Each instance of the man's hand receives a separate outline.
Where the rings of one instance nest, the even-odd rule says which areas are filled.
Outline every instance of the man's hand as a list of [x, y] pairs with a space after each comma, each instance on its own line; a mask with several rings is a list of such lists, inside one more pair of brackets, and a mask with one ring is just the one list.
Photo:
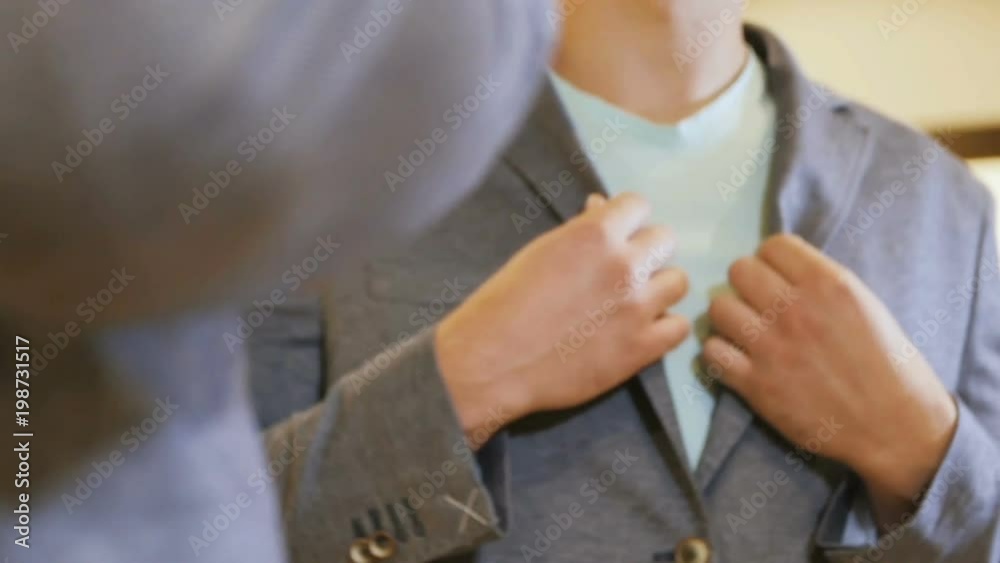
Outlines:
[[723, 383], [745, 399], [755, 412], [798, 446], [814, 445], [824, 419], [837, 430], [823, 432], [820, 454], [848, 465], [866, 481], [880, 521], [886, 525], [911, 508], [915, 499], [929, 483], [945, 455], [957, 423], [957, 406], [922, 355], [906, 354], [908, 339], [887, 308], [857, 277], [794, 235], [777, 235], [764, 242], [755, 256], [742, 258], [732, 265], [728, 277], [737, 294], [715, 298], [708, 313], [718, 335], [707, 340], [703, 352], [711, 373], [718, 373]]
[[624, 194], [605, 202], [600, 196], [591, 196], [585, 212], [528, 244], [437, 327], [435, 347], [439, 366], [467, 434], [478, 433], [491, 410], [500, 410], [510, 421], [538, 411], [566, 408], [582, 404], [615, 387], [676, 346], [689, 334], [689, 323], [681, 317], [667, 315], [665, 311], [687, 292], [687, 277], [678, 269], [666, 267], [675, 243], [669, 230], [660, 226], [645, 226], [650, 212], [649, 204], [637, 195]]

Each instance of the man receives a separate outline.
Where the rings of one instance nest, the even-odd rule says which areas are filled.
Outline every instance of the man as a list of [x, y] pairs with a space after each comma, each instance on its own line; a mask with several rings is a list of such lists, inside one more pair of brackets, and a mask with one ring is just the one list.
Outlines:
[[[244, 387], [246, 359], [214, 343], [238, 329], [233, 303], [271, 299], [284, 269], [295, 267], [302, 284], [342, 270], [367, 252], [407, 239], [457, 202], [482, 176], [497, 151], [513, 133], [541, 75], [553, 31], [544, 20], [545, 2], [454, 5], [450, 2], [258, 0], [76, 3], [65, 0], [17, 0], [0, 4], [0, 20], [7, 45], [0, 57], [3, 76], [0, 161], [0, 331], [11, 377], [17, 369], [16, 436], [7, 436], [3, 496], [3, 560], [172, 562], [192, 559], [191, 534], [212, 548], [201, 550], [200, 561], [280, 562], [285, 558], [274, 489], [246, 491], [246, 476], [266, 465]], [[390, 171], [401, 179], [384, 183]]]
[[[285, 520], [295, 561], [315, 561], [349, 550], [353, 561], [426, 561], [447, 554], [459, 561], [787, 561], [992, 562], [1000, 551], [1000, 452], [1000, 292], [992, 201], [967, 169], [939, 145], [807, 80], [778, 39], [756, 27], [742, 28], [741, 5], [726, 1], [629, 2], [589, 0], [568, 13], [550, 82], [528, 123], [479, 191], [406, 252], [371, 262], [362, 274], [340, 281], [327, 301], [326, 347], [334, 394], [267, 430], [273, 452], [297, 443], [301, 453], [282, 467]], [[300, 357], [315, 367], [325, 360], [308, 346], [324, 338], [315, 310], [306, 310], [293, 335], [277, 323], [256, 342], [258, 400], [270, 423], [305, 405], [271, 395], [288, 372], [302, 379], [303, 365], [263, 369], [277, 358]], [[417, 404], [436, 404], [440, 417], [417, 419]], [[388, 406], [379, 414], [358, 410], [375, 396]], [[711, 40], [688, 49], [707, 27]]]

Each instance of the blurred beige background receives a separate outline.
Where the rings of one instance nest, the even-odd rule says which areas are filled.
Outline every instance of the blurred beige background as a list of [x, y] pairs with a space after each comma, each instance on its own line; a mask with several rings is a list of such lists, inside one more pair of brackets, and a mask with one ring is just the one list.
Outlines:
[[[895, 117], [925, 128], [964, 127], [1000, 124], [1000, 0], [751, 0], [748, 11], [751, 20], [766, 23], [794, 47], [801, 61], [812, 75]], [[892, 24], [893, 6], [918, 7], [896, 31], [880, 29], [880, 20]]]
[[767, 25], [790, 43], [810, 75], [898, 119], [928, 131], [953, 130], [962, 135], [954, 149], [965, 156], [977, 156], [969, 162], [1000, 198], [1000, 0], [750, 0], [748, 11], [750, 19]]

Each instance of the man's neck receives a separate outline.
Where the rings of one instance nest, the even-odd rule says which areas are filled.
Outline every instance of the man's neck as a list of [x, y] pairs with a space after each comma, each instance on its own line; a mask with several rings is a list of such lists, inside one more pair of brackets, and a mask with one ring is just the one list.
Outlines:
[[744, 41], [739, 3], [731, 0], [588, 0], [576, 6], [564, 23], [562, 39], [552, 63], [553, 70], [574, 85], [626, 110], [658, 123], [676, 123], [696, 113], [723, 92], [738, 76], [746, 61], [748, 50]]

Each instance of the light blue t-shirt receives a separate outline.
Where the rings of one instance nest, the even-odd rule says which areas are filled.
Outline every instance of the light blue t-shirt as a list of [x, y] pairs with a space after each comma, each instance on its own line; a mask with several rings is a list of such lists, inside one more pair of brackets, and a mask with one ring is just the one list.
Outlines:
[[708, 333], [707, 310], [712, 296], [727, 290], [727, 269], [737, 257], [754, 253], [765, 230], [765, 194], [771, 158], [775, 148], [776, 107], [766, 90], [765, 69], [751, 50], [747, 64], [730, 87], [697, 114], [672, 125], [656, 124], [579, 89], [552, 72], [552, 82], [568, 112], [582, 146], [609, 195], [630, 191], [644, 195], [653, 205], [652, 222], [672, 227], [677, 243], [674, 264], [687, 271], [690, 281], [690, 293], [671, 311], [691, 319], [696, 329], [679, 347], [663, 358], [690, 468], [696, 467], [707, 438], [716, 395], [700, 364], [701, 345]]

